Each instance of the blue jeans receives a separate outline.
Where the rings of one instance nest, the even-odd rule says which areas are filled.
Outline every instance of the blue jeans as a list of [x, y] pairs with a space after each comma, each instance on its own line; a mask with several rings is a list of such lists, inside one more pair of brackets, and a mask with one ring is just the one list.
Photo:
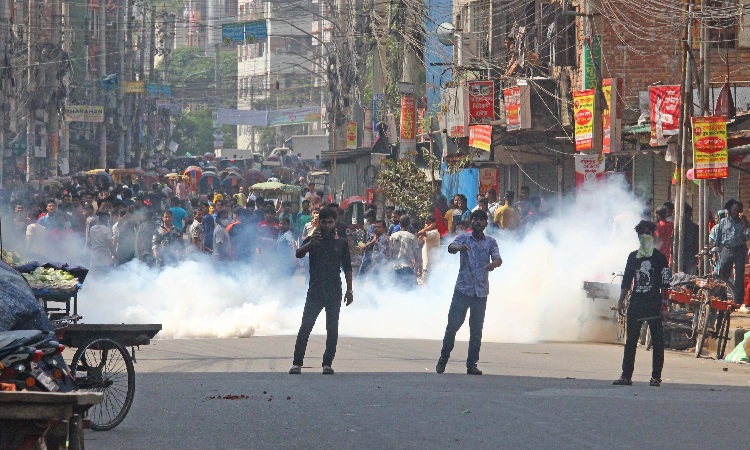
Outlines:
[[487, 297], [478, 297], [468, 296], [455, 289], [449, 311], [447, 324], [441, 352], [440, 362], [447, 363], [454, 346], [456, 333], [461, 327], [465, 320], [467, 312], [470, 310], [469, 324], [470, 332], [468, 355], [466, 363], [466, 367], [476, 367], [479, 357], [483, 326], [485, 316]]

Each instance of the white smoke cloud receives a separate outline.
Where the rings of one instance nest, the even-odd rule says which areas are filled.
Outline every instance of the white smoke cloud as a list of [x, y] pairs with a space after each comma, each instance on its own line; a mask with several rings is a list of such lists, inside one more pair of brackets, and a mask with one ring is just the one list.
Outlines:
[[[610, 181], [597, 191], [564, 199], [560, 213], [541, 221], [522, 237], [503, 235], [497, 238], [504, 264], [490, 274], [490, 292], [484, 328], [483, 342], [611, 341], [615, 336], [614, 325], [599, 316], [611, 317], [610, 302], [588, 300], [582, 288], [584, 281], [610, 282], [612, 271], [622, 271], [628, 253], [638, 247], [634, 229], [642, 206], [618, 181]], [[301, 318], [307, 287], [301, 275], [291, 279], [254, 267], [236, 267], [218, 270], [207, 260], [184, 262], [178, 267], [157, 271], [135, 262], [115, 269], [106, 275], [91, 274], [79, 296], [79, 310], [87, 323], [163, 323], [160, 338], [215, 337], [246, 337], [256, 335], [296, 334]], [[355, 303], [342, 308], [339, 333], [344, 336], [441, 339], [446, 325], [448, 310], [458, 269], [458, 256], [449, 254], [443, 248], [440, 264], [427, 285], [404, 291], [386, 278], [354, 280]], [[321, 313], [313, 333], [325, 334], [325, 315]], [[468, 317], [457, 338], [468, 339]]]

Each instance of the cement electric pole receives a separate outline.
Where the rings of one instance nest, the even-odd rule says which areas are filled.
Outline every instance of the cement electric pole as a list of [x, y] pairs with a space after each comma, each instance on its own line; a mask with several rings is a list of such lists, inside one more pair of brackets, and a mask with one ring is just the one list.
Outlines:
[[101, 78], [105, 76], [107, 71], [106, 62], [106, 7], [107, 3], [106, 0], [99, 0], [99, 36], [98, 62], [99, 68], [99, 78], [98, 82], [100, 93], [99, 98], [104, 108], [105, 114], [104, 121], [100, 123], [99, 138], [99, 162], [100, 168], [107, 169], [107, 118], [106, 95], [103, 90], [101, 84]]

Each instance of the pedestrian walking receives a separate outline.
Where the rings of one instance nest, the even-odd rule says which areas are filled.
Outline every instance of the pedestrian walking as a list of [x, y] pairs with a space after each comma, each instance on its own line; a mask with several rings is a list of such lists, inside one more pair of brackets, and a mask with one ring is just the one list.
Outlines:
[[[637, 344], [640, 334], [642, 322], [646, 319], [651, 333], [653, 358], [650, 386], [660, 386], [664, 357], [664, 344], [662, 316], [666, 316], [668, 308], [666, 289], [670, 285], [671, 273], [666, 256], [655, 247], [654, 236], [657, 226], [654, 222], [643, 220], [635, 228], [639, 241], [639, 249], [629, 253], [621, 286], [621, 293], [616, 308], [627, 317], [627, 333], [623, 359], [621, 376], [612, 383], [616, 385], [632, 385], [632, 380]], [[625, 300], [630, 292], [630, 301], [625, 312]]]
[[[719, 275], [727, 280], [731, 279], [734, 287], [735, 303], [742, 304], [744, 299], [744, 270], [747, 258], [748, 249], [746, 243], [750, 238], [750, 222], [742, 213], [743, 206], [741, 202], [731, 199], [724, 205], [728, 215], [719, 221], [714, 231], [715, 243], [719, 253]], [[745, 306], [741, 312], [750, 312]]]
[[467, 313], [470, 309], [469, 325], [470, 333], [468, 355], [466, 363], [468, 375], [481, 375], [482, 371], [477, 368], [481, 343], [483, 325], [489, 288], [489, 272], [501, 266], [502, 262], [496, 240], [483, 233], [488, 224], [488, 214], [484, 211], [478, 210], [471, 213], [470, 220], [471, 233], [459, 233], [447, 249], [452, 254], [460, 253], [460, 267], [449, 311], [447, 324], [440, 357], [436, 366], [436, 373], [443, 373], [454, 346], [456, 333], [464, 323]]
[[320, 211], [319, 224], [296, 252], [297, 259], [310, 253], [310, 281], [301, 324], [295, 344], [293, 365], [289, 371], [290, 374], [300, 374], [310, 333], [320, 312], [325, 308], [327, 337], [325, 352], [323, 356], [323, 374], [333, 374], [332, 363], [335, 355], [338, 337], [338, 324], [342, 299], [340, 271], [344, 271], [347, 289], [343, 299], [347, 306], [353, 302], [352, 279], [352, 269], [349, 249], [345, 239], [336, 236], [336, 211], [326, 208]]

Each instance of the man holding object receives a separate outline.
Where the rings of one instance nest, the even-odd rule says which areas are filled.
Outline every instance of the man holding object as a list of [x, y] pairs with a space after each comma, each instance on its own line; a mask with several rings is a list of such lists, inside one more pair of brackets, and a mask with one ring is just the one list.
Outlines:
[[456, 333], [463, 324], [468, 310], [470, 310], [469, 326], [470, 334], [468, 357], [466, 362], [467, 374], [480, 376], [483, 372], [477, 368], [489, 286], [488, 273], [503, 264], [495, 238], [484, 235], [484, 230], [488, 224], [488, 214], [482, 210], [475, 210], [470, 217], [471, 234], [465, 233], [459, 234], [447, 249], [452, 254], [460, 253], [460, 267], [448, 316], [448, 323], [446, 329], [440, 358], [436, 366], [436, 372], [440, 374], [444, 372], [455, 342]]
[[302, 246], [296, 251], [296, 258], [302, 258], [309, 253], [310, 281], [301, 324], [296, 341], [293, 364], [288, 374], [300, 374], [309, 337], [318, 316], [324, 308], [326, 312], [326, 328], [327, 332], [326, 349], [323, 356], [323, 374], [335, 374], [332, 365], [336, 350], [338, 335], [338, 325], [342, 294], [341, 290], [340, 271], [344, 271], [347, 286], [347, 290], [343, 298], [347, 306], [353, 302], [352, 281], [352, 270], [350, 254], [346, 240], [336, 235], [336, 211], [327, 208], [320, 211], [318, 225], [304, 241]]

